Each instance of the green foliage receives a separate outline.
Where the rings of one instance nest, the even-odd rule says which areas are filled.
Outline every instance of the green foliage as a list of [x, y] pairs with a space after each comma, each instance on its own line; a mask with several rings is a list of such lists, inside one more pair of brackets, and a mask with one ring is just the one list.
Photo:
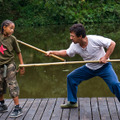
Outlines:
[[90, 0], [75, 0], [77, 1], [71, 0], [16, 0], [18, 1], [14, 0], [9, 1], [7, 0], [2, 0], [4, 1], [0, 1], [0, 22], [1, 22], [6, 19], [9, 19], [15, 21], [16, 25], [21, 26], [38, 26], [42, 25], [59, 24], [68, 24], [81, 22], [82, 23], [95, 23], [114, 22], [120, 22], [120, 6], [119, 2], [111, 0], [105, 0], [107, 1], [102, 0], [98, 1]]

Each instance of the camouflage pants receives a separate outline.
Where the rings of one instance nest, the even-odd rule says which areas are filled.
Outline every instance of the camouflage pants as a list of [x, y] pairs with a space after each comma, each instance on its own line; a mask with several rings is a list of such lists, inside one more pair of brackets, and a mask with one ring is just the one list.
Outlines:
[[8, 86], [9, 92], [11, 97], [14, 98], [18, 96], [19, 94], [19, 88], [16, 78], [16, 65], [13, 63], [12, 63], [8, 65], [7, 68], [7, 73], [5, 79], [3, 76], [4, 69], [2, 66], [0, 69], [0, 95], [2, 95], [6, 93], [6, 90]]

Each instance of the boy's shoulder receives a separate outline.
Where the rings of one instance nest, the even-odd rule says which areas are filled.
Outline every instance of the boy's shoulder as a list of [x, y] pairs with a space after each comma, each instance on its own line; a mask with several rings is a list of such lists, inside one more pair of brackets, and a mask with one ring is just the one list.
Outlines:
[[17, 38], [13, 35], [9, 36], [14, 39], [15, 39]]
[[17, 41], [16, 37], [13, 35], [11, 35], [10, 38], [12, 41]]

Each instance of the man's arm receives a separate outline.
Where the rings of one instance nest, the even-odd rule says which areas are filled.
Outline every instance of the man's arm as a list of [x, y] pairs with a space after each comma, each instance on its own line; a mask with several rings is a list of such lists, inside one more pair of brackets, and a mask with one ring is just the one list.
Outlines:
[[106, 52], [105, 56], [104, 56], [100, 59], [100, 63], [106, 63], [108, 59], [113, 52], [116, 44], [114, 41], [111, 41], [111, 43]]
[[54, 54], [55, 55], [64, 57], [68, 56], [66, 50], [61, 50], [59, 51], [48, 51], [46, 55], [46, 56], [50, 56], [50, 54]]

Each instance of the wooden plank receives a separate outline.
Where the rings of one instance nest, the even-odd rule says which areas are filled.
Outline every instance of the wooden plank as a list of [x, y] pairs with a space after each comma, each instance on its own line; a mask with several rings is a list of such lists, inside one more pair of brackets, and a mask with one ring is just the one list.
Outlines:
[[117, 109], [118, 118], [120, 119], [120, 103], [116, 97], [113, 99], [115, 100], [115, 104]]
[[32, 105], [26, 115], [24, 119], [25, 120], [32, 120], [36, 112], [36, 110], [37, 110], [40, 103], [41, 99], [35, 99]]
[[9, 106], [8, 108], [8, 112], [4, 113], [0, 118], [2, 120], [6, 120], [6, 118], [8, 118], [10, 113], [14, 107], [14, 102], [12, 101]]
[[[22, 107], [22, 111], [24, 112], [23, 108], [27, 101], [27, 99], [19, 99], [20, 106]], [[19, 120], [21, 118], [19, 117], [14, 120]], [[22, 116], [21, 115], [21, 117], [22, 117]], [[13, 119], [12, 118], [12, 120], [13, 120]]]
[[37, 111], [33, 119], [34, 120], [41, 120], [41, 118], [46, 107], [48, 100], [49, 99], [42, 99]]
[[109, 113], [107, 104], [106, 99], [107, 98], [98, 98], [99, 109], [101, 118], [101, 120], [112, 120], [110, 118], [110, 114]]
[[23, 107], [23, 115], [17, 118], [17, 120], [24, 120], [24, 118], [29, 110], [31, 106], [34, 101], [34, 99], [27, 99], [24, 106]]
[[92, 114], [93, 120], [100, 120], [100, 116], [99, 111], [97, 98], [91, 98], [91, 104]]
[[41, 120], [50, 120], [52, 113], [53, 112], [56, 100], [55, 98], [50, 98], [48, 101], [46, 108], [42, 117]]
[[90, 102], [90, 98], [79, 98], [80, 104], [80, 119], [83, 120], [92, 120], [91, 109]]
[[79, 112], [79, 106], [78, 108], [74, 108], [70, 109], [70, 116], [69, 120], [78, 120], [79, 118], [79, 114], [78, 116]]
[[[23, 107], [26, 101], [26, 99], [19, 99], [20, 107]], [[15, 118], [10, 118], [9, 116], [5, 119], [8, 120], [18, 120]], [[13, 111], [9, 111], [11, 112]], [[13, 108], [14, 108], [14, 107], [13, 106]], [[10, 113], [10, 114], [11, 114], [12, 113]]]
[[110, 97], [112, 98], [108, 97], [107, 98], [108, 106], [110, 114], [112, 120], [119, 120], [117, 112], [115, 103], [114, 98]]
[[58, 98], [56, 102], [56, 103], [53, 114], [52, 115], [51, 120], [60, 120], [61, 118], [62, 110], [60, 106], [63, 102], [64, 100], [64, 98]]
[[[61, 120], [69, 120], [69, 117], [70, 109], [61, 109], [63, 110], [61, 118]], [[65, 101], [62, 103], [67, 103], [68, 102], [66, 98]]]
[[65, 103], [63, 102], [67, 103], [67, 99], [63, 98], [53, 98], [47, 99], [49, 98], [43, 99], [19, 99], [20, 103], [20, 105], [23, 109], [23, 116], [21, 116], [17, 118], [10, 118], [9, 116], [12, 111], [14, 107], [14, 103], [12, 99], [7, 99], [6, 102], [7, 106], [8, 104], [8, 109], [9, 111], [5, 113], [0, 113], [0, 120], [119, 120], [120, 118], [120, 104], [117, 98], [108, 97], [106, 98], [97, 98], [93, 97], [95, 98], [78, 98], [78, 108], [72, 109], [62, 109], [60, 108], [60, 104]]
[[[12, 99], [7, 99], [6, 98], [5, 103], [9, 108], [9, 106], [12, 101]], [[1, 116], [6, 113], [0, 113], [0, 116]], [[0, 118], [1, 118], [2, 117], [0, 117]]]

